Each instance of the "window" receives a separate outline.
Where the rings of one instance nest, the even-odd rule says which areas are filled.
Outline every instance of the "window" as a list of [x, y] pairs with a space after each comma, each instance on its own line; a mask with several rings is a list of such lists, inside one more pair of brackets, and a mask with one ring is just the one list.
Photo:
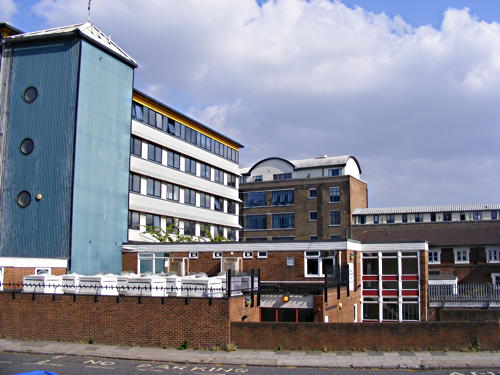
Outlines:
[[219, 211], [223, 212], [224, 210], [224, 202], [223, 198], [219, 197], [214, 197], [214, 209], [215, 211]]
[[387, 223], [395, 223], [395, 215], [393, 214], [388, 214], [386, 217]]
[[141, 273], [149, 272], [154, 273], [160, 273], [165, 272], [165, 263], [168, 259], [169, 255], [168, 253], [154, 253], [156, 254], [148, 253], [139, 253], [139, 268], [138, 272]]
[[161, 224], [160, 216], [156, 215], [148, 214], [146, 214], [146, 225], [147, 227], [151, 227], [155, 229], [159, 229], [161, 228]]
[[271, 194], [271, 204], [274, 206], [286, 205], [290, 205], [294, 204], [294, 194], [292, 190], [286, 190], [282, 191], [272, 191]]
[[432, 213], [430, 214], [431, 222], [435, 222], [436, 220], [436, 213]]
[[310, 211], [309, 214], [309, 221], [317, 221], [317, 211]]
[[188, 254], [189, 259], [198, 259], [199, 257], [199, 253], [197, 252], [189, 252], [189, 256]]
[[286, 261], [286, 265], [290, 267], [291, 267], [295, 266], [295, 258], [293, 257], [287, 257]]
[[167, 156], [167, 162], [168, 166], [176, 169], [180, 169], [180, 155], [177, 153], [172, 151], [168, 151]]
[[150, 178], [147, 178], [147, 190], [146, 192], [148, 196], [161, 197], [161, 181]]
[[138, 212], [130, 211], [129, 212], [129, 217], [128, 224], [128, 228], [134, 230], [139, 230], [140, 228], [140, 215]]
[[132, 192], [141, 193], [141, 179], [140, 175], [135, 174], [131, 173], [130, 175], [129, 184], [129, 190]]
[[227, 206], [227, 213], [232, 214], [236, 214], [236, 202], [232, 201], [228, 201]]
[[416, 213], [415, 216], [415, 222], [423, 222], [423, 214], [421, 213]]
[[402, 221], [403, 223], [407, 223], [408, 221], [408, 215], [406, 214], [402, 214]]
[[200, 176], [203, 178], [210, 180], [211, 178], [211, 169], [210, 165], [202, 163], [200, 163]]
[[254, 176], [254, 181], [257, 182], [262, 182], [263, 180], [263, 176], [261, 175], [256, 175], [258, 176]]
[[196, 191], [192, 189], [184, 188], [184, 203], [187, 204], [192, 205], [196, 205]]
[[179, 202], [179, 186], [171, 184], [167, 184], [167, 199], [170, 200]]
[[492, 211], [491, 212], [491, 219], [493, 220], [497, 220], [498, 218], [498, 212], [494, 210]]
[[210, 195], [205, 193], [200, 193], [200, 207], [205, 208], [211, 209], [210, 208]]
[[443, 221], [451, 221], [452, 219], [452, 213], [450, 212], [443, 212]]
[[158, 146], [152, 144], [148, 144], [148, 160], [154, 161], [160, 163], [162, 162], [162, 148]]
[[308, 276], [320, 276], [320, 255], [319, 251], [306, 251], [305, 254], [305, 275]]
[[251, 251], [244, 251], [243, 254], [243, 258], [247, 259], [252, 258], [253, 258], [253, 252]]
[[242, 183], [246, 183], [247, 181], [247, 176], [242, 176], [240, 182]]
[[38, 92], [36, 88], [34, 87], [29, 87], [24, 91], [23, 96], [23, 98], [26, 103], [30, 103], [34, 102], [37, 98], [38, 96]]
[[374, 224], [378, 224], [379, 222], [379, 215], [373, 215], [373, 220]]
[[288, 213], [284, 214], [272, 214], [272, 228], [275, 229], [292, 229], [294, 226], [294, 214], [292, 213]]
[[441, 250], [439, 249], [435, 250], [429, 250], [428, 255], [429, 258], [428, 261], [429, 264], [439, 264], [441, 263], [440, 258], [441, 254]]
[[214, 178], [215, 182], [222, 184], [224, 183], [224, 172], [221, 170], [217, 168], [214, 168]]
[[219, 237], [224, 236], [224, 227], [222, 226], [214, 226], [214, 237]]
[[188, 220], [184, 220], [184, 235], [191, 236], [195, 236], [196, 234], [196, 223], [193, 221]]
[[316, 188], [312, 188], [308, 190], [308, 197], [311, 198], [317, 198], [317, 190]]
[[469, 263], [469, 249], [454, 249], [454, 259], [455, 263]]
[[310, 235], [309, 238], [310, 241], [314, 241], [318, 240], [318, 236], [316, 235]]
[[331, 226], [336, 225], [340, 225], [340, 211], [329, 211], [329, 225]]
[[339, 241], [341, 240], [341, 236], [340, 235], [332, 234], [334, 235], [330, 235], [330, 240], [335, 241]]
[[500, 250], [498, 249], [487, 249], [486, 252], [486, 258], [488, 263], [500, 263]]
[[132, 137], [131, 144], [131, 154], [137, 156], [141, 157], [142, 155], [142, 140], [134, 137]]
[[492, 273], [491, 275], [492, 279], [492, 283], [493, 287], [496, 291], [500, 291], [500, 273]]
[[279, 174], [274, 174], [273, 176], [273, 180], [276, 181], [288, 180], [292, 179], [292, 173], [283, 173]]
[[272, 237], [271, 240], [275, 242], [284, 242], [293, 241], [294, 239], [294, 237], [292, 236], [280, 236], [278, 237]]
[[38, 275], [50, 275], [51, 273], [51, 268], [35, 268], [35, 274]]
[[333, 168], [328, 170], [328, 176], [340, 176], [341, 174], [342, 169], [340, 168]]
[[257, 258], [261, 259], [265, 259], [268, 258], [268, 252], [266, 251], [258, 251], [257, 256]]
[[236, 241], [236, 229], [234, 228], [227, 228], [227, 239], [228, 239], [232, 241]]
[[185, 172], [195, 175], [196, 175], [196, 162], [195, 160], [188, 157], [185, 157]]
[[335, 203], [340, 202], [340, 187], [330, 187], [329, 190], [329, 202], [331, 203]]
[[33, 140], [29, 138], [25, 138], [21, 143], [19, 148], [21, 153], [24, 155], [29, 155], [33, 150], [35, 146]]
[[266, 192], [249, 192], [244, 194], [245, 202], [245, 207], [259, 207], [266, 206]]
[[482, 220], [482, 212], [480, 211], [474, 211], [473, 217], [475, 221]]
[[249, 215], [245, 216], [245, 229], [254, 230], [258, 230], [267, 229], [267, 216], [265, 215]]
[[233, 174], [229, 173], [227, 175], [227, 185], [231, 187], [236, 188], [236, 181], [237, 177]]
[[466, 219], [466, 217], [465, 212], [460, 212], [460, 221], [465, 221]]
[[358, 215], [360, 216], [356, 216], [356, 224], [364, 224], [366, 223], [366, 219], [365, 215]]

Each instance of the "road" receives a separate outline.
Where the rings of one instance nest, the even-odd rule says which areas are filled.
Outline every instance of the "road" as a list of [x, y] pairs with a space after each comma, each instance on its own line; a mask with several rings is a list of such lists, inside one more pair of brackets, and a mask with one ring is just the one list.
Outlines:
[[104, 374], [115, 375], [133, 374], [138, 375], [154, 375], [158, 374], [177, 375], [203, 375], [207, 374], [218, 375], [280, 375], [284, 374], [299, 375], [407, 375], [421, 374], [430, 375], [500, 375], [500, 371], [496, 369], [486, 370], [482, 369], [444, 370], [421, 370], [357, 369], [322, 369], [275, 367], [258, 367], [222, 366], [215, 364], [187, 365], [168, 363], [127, 360], [121, 360], [74, 356], [58, 356], [11, 353], [0, 353], [0, 375], [9, 375], [38, 370], [50, 371], [62, 375], [100, 375]]

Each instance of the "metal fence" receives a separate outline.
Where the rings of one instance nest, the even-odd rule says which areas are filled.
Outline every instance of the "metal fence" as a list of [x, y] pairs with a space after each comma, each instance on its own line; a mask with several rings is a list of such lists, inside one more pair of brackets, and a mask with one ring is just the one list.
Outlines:
[[441, 285], [429, 285], [428, 289], [429, 295], [429, 302], [500, 302], [500, 288], [495, 288], [491, 283], [465, 283], [461, 284]]

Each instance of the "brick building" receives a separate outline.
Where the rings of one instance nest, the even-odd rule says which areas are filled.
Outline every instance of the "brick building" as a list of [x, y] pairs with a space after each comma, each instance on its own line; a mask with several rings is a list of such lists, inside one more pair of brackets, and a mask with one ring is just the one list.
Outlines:
[[279, 241], [302, 240], [348, 240], [348, 229], [351, 223], [351, 213], [356, 208], [367, 207], [367, 184], [360, 179], [361, 167], [354, 156], [344, 156], [332, 157], [322, 156], [312, 159], [290, 161], [275, 157], [262, 160], [251, 167], [241, 170], [242, 177], [240, 187], [240, 194], [243, 204], [241, 215], [241, 222], [243, 229], [241, 235], [243, 241], [261, 241], [266, 240]]

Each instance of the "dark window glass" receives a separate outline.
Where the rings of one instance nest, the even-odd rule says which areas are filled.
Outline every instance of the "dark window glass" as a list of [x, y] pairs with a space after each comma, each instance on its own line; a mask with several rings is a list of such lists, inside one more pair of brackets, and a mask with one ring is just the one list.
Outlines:
[[272, 228], [275, 229], [290, 229], [294, 227], [294, 214], [290, 213], [286, 213], [288, 214], [273, 214], [272, 217]]
[[179, 186], [171, 184], [167, 184], [167, 198], [168, 200], [179, 201]]
[[415, 275], [413, 274], [418, 274], [418, 260], [415, 256], [415, 258], [402, 258], [402, 274], [410, 274]]
[[340, 211], [329, 211], [329, 225], [340, 225]]
[[405, 223], [408, 221], [408, 218], [407, 214], [402, 214], [402, 222]]
[[196, 233], [196, 224], [194, 221], [184, 220], [184, 235], [194, 236]]
[[210, 225], [209, 225], [205, 223], [200, 223], [200, 236], [204, 237], [208, 237], [208, 236], [210, 233]]
[[293, 241], [294, 239], [294, 237], [292, 236], [281, 236], [279, 237], [272, 237], [272, 241], [276, 242], [277, 241], [287, 242], [288, 241]]
[[357, 216], [357, 224], [364, 224], [366, 223], [366, 219], [365, 215], [359, 215], [361, 216]]
[[443, 221], [451, 221], [452, 219], [452, 213], [450, 212], [444, 212], [443, 215]]
[[152, 144], [148, 144], [148, 160], [154, 161], [160, 163], [162, 162], [162, 148], [158, 146]]
[[215, 197], [214, 200], [214, 209], [217, 211], [223, 211], [224, 209], [224, 201], [223, 199], [219, 197]]
[[142, 140], [134, 137], [132, 137], [131, 146], [131, 154], [134, 155], [141, 157], [142, 155]]
[[266, 192], [250, 192], [244, 194], [245, 202], [245, 206], [248, 207], [255, 207], [266, 206]]
[[339, 168], [334, 168], [336, 169], [331, 169], [328, 171], [328, 175], [331, 176], [340, 176], [341, 174], [341, 169]]
[[315, 317], [314, 309], [297, 309], [298, 313], [298, 322], [314, 322], [314, 315]]
[[276, 310], [278, 309], [272, 308], [261, 308], [261, 322], [276, 322]]
[[34, 143], [32, 139], [28, 138], [27, 138], [23, 140], [20, 145], [20, 150], [22, 154], [27, 155], [31, 153], [33, 151], [34, 147]]
[[221, 170], [217, 168], [214, 168], [214, 178], [215, 182], [223, 184], [224, 182], [224, 172]]
[[311, 189], [309, 189], [309, 198], [317, 198], [317, 189], [315, 188]]
[[466, 216], [464, 212], [461, 212], [460, 215], [460, 221], [464, 221], [466, 220]]
[[431, 213], [430, 218], [431, 216], [431, 221], [434, 222], [436, 221], [436, 214], [435, 213]]
[[[177, 132], [176, 131], [176, 124], [174, 120], [167, 117], [164, 117], [164, 128], [166, 126], [165, 130], [166, 128], [167, 133], [172, 134], [170, 135], [176, 136]], [[165, 124], [165, 120], [167, 123], [167, 124]]]
[[403, 315], [402, 319], [405, 320], [419, 320], [419, 307], [418, 303], [412, 304], [414, 303], [405, 303], [403, 304], [402, 305], [402, 315]]
[[496, 215], [498, 215], [497, 211], [491, 211], [491, 219], [493, 220], [497, 220], [498, 216]]
[[236, 202], [232, 201], [228, 201], [227, 209], [227, 213], [232, 214], [236, 214]]
[[196, 161], [193, 159], [186, 157], [185, 158], [185, 172], [195, 175], [196, 173]]
[[228, 173], [227, 181], [227, 185], [234, 188], [236, 187], [236, 181], [237, 177], [234, 175], [230, 173]]
[[200, 176], [203, 178], [211, 180], [211, 169], [210, 165], [204, 164], [205, 163], [200, 163]]
[[398, 262], [397, 258], [383, 258], [382, 261], [382, 274], [385, 275], [397, 275], [398, 273]]
[[379, 320], [379, 304], [377, 303], [364, 303], [363, 306], [363, 319], [366, 320]]
[[378, 275], [378, 268], [379, 270], [378, 263], [378, 259], [376, 258], [364, 258], [363, 261], [363, 275]]
[[294, 192], [291, 190], [284, 190], [282, 191], [275, 191], [271, 192], [271, 199], [272, 205], [276, 206], [277, 205], [289, 205], [294, 204]]
[[398, 320], [399, 318], [398, 308], [398, 304], [396, 303], [383, 303], [383, 320]]
[[330, 187], [329, 190], [329, 202], [332, 203], [340, 202], [340, 187]]
[[341, 236], [339, 235], [330, 235], [330, 240], [336, 241], [340, 241], [341, 240]]
[[423, 222], [423, 214], [421, 213], [416, 213], [415, 216], [415, 222]]
[[28, 87], [24, 92], [23, 97], [24, 101], [28, 103], [32, 103], [33, 102], [37, 99], [38, 95], [38, 92], [36, 88], [34, 87]]
[[161, 181], [149, 178], [147, 180], [147, 195], [157, 197], [161, 197]]
[[224, 227], [220, 226], [214, 226], [214, 237], [224, 236]]
[[387, 223], [394, 223], [395, 221], [395, 215], [393, 214], [388, 214], [387, 217]]
[[178, 153], [170, 151], [169, 150], [167, 155], [168, 162], [168, 166], [176, 169], [180, 169], [180, 156]]
[[148, 117], [148, 124], [154, 126], [156, 126], [156, 112], [150, 109], [148, 111], [149, 116]]
[[129, 187], [130, 191], [138, 193], [142, 192], [141, 191], [141, 179], [140, 175], [134, 174], [130, 174], [130, 185]]
[[138, 230], [140, 229], [140, 214], [137, 212], [129, 211], [129, 229]]
[[267, 219], [266, 215], [247, 215], [245, 218], [245, 229], [266, 229], [267, 227]]
[[308, 258], [306, 259], [307, 265], [307, 274], [310, 275], [318, 275], [319, 273], [319, 258]]
[[480, 211], [475, 211], [473, 215], [474, 215], [473, 218], [474, 216], [474, 220], [482, 220], [482, 212]]
[[149, 227], [153, 227], [156, 229], [160, 229], [161, 225], [159, 224], [161, 223], [160, 216], [156, 215], [148, 214], [146, 216], [146, 226]]
[[143, 106], [140, 104], [133, 102], [133, 118], [139, 121], [143, 121]]
[[231, 240], [232, 241], [236, 241], [236, 230], [233, 228], [227, 228], [227, 239]]
[[293, 309], [282, 308], [278, 309], [278, 322], [296, 322], [296, 309]]
[[17, 199], [17, 203], [20, 207], [24, 208], [28, 206], [31, 202], [31, 195], [30, 193], [26, 191], [23, 191], [19, 193]]
[[284, 173], [280, 174], [274, 174], [273, 176], [273, 180], [275, 181], [279, 181], [292, 179], [292, 173]]
[[261, 175], [258, 175], [254, 176], [254, 181], [257, 182], [262, 182], [263, 180], [263, 176]]
[[196, 203], [196, 191], [191, 189], [185, 188], [184, 191], [184, 203], [186, 204], [195, 205]]
[[379, 215], [374, 215], [373, 218], [374, 224], [378, 224], [379, 222]]
[[309, 221], [317, 221], [317, 211], [312, 211], [310, 212], [309, 213]]
[[205, 208], [210, 208], [210, 195], [209, 195], [205, 193], [200, 193], [200, 207]]

